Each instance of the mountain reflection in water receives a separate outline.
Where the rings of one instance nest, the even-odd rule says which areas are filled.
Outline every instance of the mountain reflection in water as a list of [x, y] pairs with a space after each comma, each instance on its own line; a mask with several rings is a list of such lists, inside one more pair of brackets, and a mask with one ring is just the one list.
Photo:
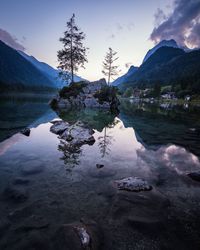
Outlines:
[[[1, 136], [0, 151], [0, 195], [0, 213], [1, 217], [0, 228], [4, 228], [0, 237], [0, 249], [34, 249], [35, 245], [41, 249], [55, 249], [52, 241], [58, 228], [62, 225], [72, 223], [84, 218], [95, 221], [99, 224], [103, 250], [112, 249], [118, 250], [133, 249], [199, 249], [200, 237], [200, 213], [199, 209], [200, 199], [200, 184], [188, 177], [187, 173], [200, 170], [199, 153], [199, 109], [185, 110], [178, 107], [169, 110], [159, 106], [152, 106], [145, 104], [138, 104], [122, 103], [120, 114], [117, 118], [105, 110], [93, 110], [89, 109], [75, 110], [57, 114], [51, 110], [45, 101], [40, 101], [13, 103], [6, 102], [1, 105], [1, 115], [0, 132]], [[72, 124], [79, 120], [85, 122], [95, 131], [94, 136], [96, 142], [92, 145], [82, 145], [79, 151], [66, 155], [61, 139], [56, 135], [50, 132], [51, 125], [50, 121], [55, 118], [60, 118]], [[118, 180], [130, 176], [144, 178], [154, 188], [150, 191], [134, 193], [135, 192], [117, 191], [113, 184], [113, 180]], [[22, 202], [13, 201], [11, 196], [5, 198], [5, 190], [9, 191], [8, 186], [26, 194], [27, 199]], [[20, 130], [25, 127], [31, 127], [31, 132], [29, 137], [19, 134]], [[96, 164], [105, 165], [100, 169], [96, 168]]]

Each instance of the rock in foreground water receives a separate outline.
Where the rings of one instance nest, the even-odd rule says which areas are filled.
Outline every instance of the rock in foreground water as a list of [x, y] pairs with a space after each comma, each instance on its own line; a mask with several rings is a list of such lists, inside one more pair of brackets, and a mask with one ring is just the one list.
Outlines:
[[3, 198], [8, 201], [19, 203], [24, 202], [28, 199], [28, 193], [26, 189], [13, 187], [14, 186], [9, 186], [4, 190], [3, 194]]
[[50, 129], [51, 132], [57, 134], [62, 134], [65, 130], [69, 128], [69, 124], [67, 122], [61, 121], [57, 121], [55, 122], [54, 122]]
[[85, 144], [89, 144], [92, 145], [95, 141], [94, 137], [92, 136], [94, 133], [94, 131], [81, 121], [78, 121], [74, 124], [70, 125], [66, 122], [62, 121], [57, 121], [51, 126], [50, 131], [56, 134], [60, 135], [59, 138], [69, 142], [70, 145], [77, 146], [81, 146]]
[[136, 192], [143, 191], [149, 191], [153, 188], [146, 181], [140, 178], [136, 177], [129, 177], [120, 180], [116, 180], [114, 183], [118, 189], [119, 190], [123, 190]]
[[70, 224], [65, 224], [60, 227], [57, 231], [54, 240], [54, 245], [55, 249], [60, 250], [84, 250], [82, 249], [91, 250], [95, 250], [100, 249], [101, 244], [102, 240], [102, 233], [98, 226], [95, 222], [91, 221], [90, 222], [84, 221], [80, 221], [82, 222], [77, 222]]
[[200, 171], [196, 172], [192, 172], [187, 175], [192, 179], [196, 181], [199, 181], [200, 183]]

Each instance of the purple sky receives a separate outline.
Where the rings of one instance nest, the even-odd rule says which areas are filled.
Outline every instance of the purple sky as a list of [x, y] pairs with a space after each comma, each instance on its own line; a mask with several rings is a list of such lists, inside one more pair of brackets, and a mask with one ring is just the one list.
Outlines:
[[[191, 46], [199, 46], [199, 14], [200, 0], [115, 0], [41, 0], [0, 0], [0, 39], [4, 40], [12, 46], [22, 50], [25, 48], [27, 53], [55, 67], [57, 66], [57, 52], [63, 45], [58, 41], [65, 29], [65, 23], [75, 12], [77, 23], [86, 34], [85, 45], [90, 48], [88, 55], [88, 63], [85, 70], [80, 68], [78, 74], [86, 79], [93, 80], [103, 77], [101, 72], [102, 68], [102, 62], [108, 47], [112, 47], [118, 54], [119, 58], [118, 63], [123, 73], [127, 71], [127, 64], [140, 65], [146, 52], [157, 42], [163, 39], [175, 38], [180, 43], [184, 43]], [[180, 40], [183, 36], [185, 40]], [[189, 36], [186, 40], [185, 35]], [[182, 16], [182, 19], [177, 17]], [[192, 31], [191, 35], [188, 34]]]

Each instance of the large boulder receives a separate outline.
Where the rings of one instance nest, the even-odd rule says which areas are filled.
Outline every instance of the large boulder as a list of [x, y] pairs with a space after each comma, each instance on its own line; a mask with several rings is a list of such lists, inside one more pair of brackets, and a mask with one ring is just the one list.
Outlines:
[[[119, 101], [115, 93], [114, 95], [112, 91], [114, 88], [108, 86], [105, 80], [106, 79], [100, 79], [100, 80], [92, 82], [86, 82], [74, 83], [68, 87], [64, 87], [54, 99], [53, 98], [50, 104], [51, 104], [52, 108], [59, 109], [63, 110], [63, 109], [67, 110], [73, 108], [81, 108], [85, 107], [96, 108], [110, 109], [112, 112], [117, 110], [118, 112]], [[101, 95], [101, 101], [97, 95], [99, 94]], [[102, 99], [103, 94], [105, 96], [105, 100], [102, 100]], [[110, 89], [111, 91], [109, 91], [105, 92], [105, 89]], [[100, 93], [103, 89], [105, 93]]]
[[84, 123], [80, 121], [78, 121], [75, 123], [71, 125], [69, 125], [69, 123], [62, 121], [55, 121], [51, 127], [50, 126], [50, 131], [53, 133], [58, 134], [60, 139], [64, 140], [72, 145], [77, 146], [81, 146], [84, 144], [93, 144], [95, 141], [94, 137], [92, 136], [94, 133], [94, 131]]
[[53, 124], [50, 129], [51, 132], [57, 134], [62, 134], [65, 130], [69, 128], [69, 124], [67, 122], [59, 121], [55, 121], [57, 122], [53, 122]]
[[200, 182], [200, 171], [196, 171], [198, 172], [192, 172], [188, 174], [189, 177], [194, 180]]
[[92, 136], [94, 133], [94, 131], [90, 128], [80, 121], [77, 121], [77, 122], [69, 127], [69, 129], [66, 129], [60, 137], [62, 139], [67, 140], [65, 141], [70, 141], [70, 143], [76, 145], [80, 145], [80, 146], [84, 144], [93, 144], [95, 141], [94, 137]]
[[153, 188], [146, 181], [140, 178], [136, 177], [129, 177], [120, 180], [116, 180], [114, 183], [118, 189], [119, 190], [123, 190], [135, 192], [144, 191], [149, 191]]
[[55, 249], [60, 250], [85, 250], [96, 250], [100, 249], [102, 242], [102, 233], [99, 227], [96, 222], [92, 221], [88, 221], [82, 220], [80, 222], [76, 222], [69, 224], [63, 224], [57, 231], [53, 240]]

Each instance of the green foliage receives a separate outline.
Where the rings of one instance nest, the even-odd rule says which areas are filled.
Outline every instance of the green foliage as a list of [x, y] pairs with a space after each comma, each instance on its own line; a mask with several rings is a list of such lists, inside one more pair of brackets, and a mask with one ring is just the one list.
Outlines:
[[129, 97], [133, 94], [133, 89], [134, 88], [130, 87], [125, 90], [127, 91], [125, 91], [123, 96], [128, 98]]
[[110, 103], [116, 98], [117, 94], [117, 88], [112, 86], [106, 86], [101, 89], [102, 90], [97, 91], [94, 95], [95, 98], [97, 98], [100, 104], [103, 104], [103, 102], [108, 102]]
[[58, 102], [57, 101], [55, 98], [53, 98], [50, 103], [50, 105], [52, 109], [56, 109], [57, 107]]
[[23, 90], [27, 88], [28, 90], [31, 89], [53, 89], [53, 87], [55, 92], [55, 87], [52, 81], [48, 78], [39, 70], [33, 65], [29, 62], [15, 50], [0, 41], [0, 89], [4, 89], [7, 85], [9, 90], [13, 90], [17, 89], [20, 93], [21, 88]]
[[153, 91], [153, 97], [160, 97], [161, 91], [161, 85], [159, 83], [155, 83]]
[[59, 75], [65, 80], [68, 82], [69, 78], [73, 83], [74, 81], [74, 74], [78, 69], [79, 67], [83, 67], [84, 69], [84, 65], [87, 61], [86, 53], [87, 49], [83, 44], [84, 38], [85, 40], [85, 35], [79, 28], [76, 24], [75, 21], [75, 14], [73, 14], [69, 21], [67, 23], [67, 29], [64, 33], [64, 37], [60, 38], [60, 40], [63, 44], [63, 49], [58, 51], [58, 59], [59, 63], [58, 67], [61, 71]]
[[183, 98], [187, 95], [191, 95], [192, 94], [191, 91], [187, 90], [181, 90], [176, 93], [176, 94], [178, 98]]
[[172, 86], [170, 85], [166, 86], [161, 87], [161, 94], [165, 94], [172, 91]]
[[55, 94], [57, 90], [54, 88], [52, 88], [44, 86], [39, 86], [41, 85], [35, 86], [26, 86], [28, 85], [18, 83], [14, 84], [8, 84], [1, 81], [0, 82], [0, 94], [15, 94], [20, 93], [18, 94], [25, 93], [40, 93], [42, 94], [53, 93]]
[[[163, 47], [157, 50], [134, 74], [129, 76], [124, 83], [118, 87], [124, 90], [130, 87], [139, 87], [141, 90], [144, 84], [148, 88], [153, 88], [154, 84], [158, 82], [162, 86], [171, 86], [171, 91], [175, 92], [176, 96], [181, 96], [189, 94], [192, 95], [196, 94], [200, 94], [200, 50], [195, 50], [187, 53], [180, 49]], [[164, 91], [160, 93], [164, 93]]]
[[103, 68], [102, 73], [106, 76], [108, 76], [108, 81], [107, 79], [108, 86], [110, 83], [111, 77], [113, 80], [113, 76], [115, 76], [119, 74], [119, 72], [118, 67], [120, 67], [112, 64], [117, 60], [118, 60], [118, 57], [116, 57], [117, 52], [116, 52], [111, 48], [109, 48], [109, 51], [107, 53], [103, 62]]
[[78, 83], [73, 83], [68, 86], [63, 87], [59, 92], [60, 97], [65, 98], [63, 99], [67, 99], [71, 97], [71, 96], [76, 97], [83, 91], [83, 88], [88, 84], [85, 82], [76, 82]]

